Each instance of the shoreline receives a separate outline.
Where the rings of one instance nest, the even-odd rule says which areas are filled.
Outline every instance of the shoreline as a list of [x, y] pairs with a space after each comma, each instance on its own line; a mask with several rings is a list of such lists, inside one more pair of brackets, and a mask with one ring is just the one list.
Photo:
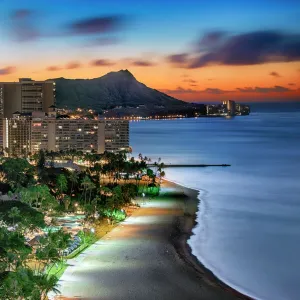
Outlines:
[[68, 261], [69, 265], [58, 283], [61, 296], [53, 296], [49, 299], [99, 299], [112, 300], [125, 299], [150, 300], [155, 299], [172, 300], [193, 299], [210, 300], [223, 300], [252, 299], [237, 292], [222, 282], [200, 263], [192, 253], [187, 241], [191, 234], [195, 224], [199, 201], [198, 197], [199, 191], [169, 181], [163, 180], [160, 196], [150, 199], [136, 199], [142, 203], [140, 208], [135, 210], [131, 216], [110, 231], [94, 244], [85, 250], [76, 258]]
[[[224, 282], [219, 278], [198, 259], [193, 253], [188, 241], [193, 234], [193, 228], [199, 223], [195, 220], [197, 219], [198, 205], [201, 200], [200, 194], [201, 192], [201, 188], [200, 190], [185, 186], [177, 182], [167, 179], [162, 179], [166, 182], [173, 185], [181, 187], [186, 191], [196, 194], [196, 198], [194, 195], [188, 197], [188, 201], [194, 200], [195, 203], [191, 203], [186, 206], [184, 210], [184, 215], [181, 219], [178, 217], [177, 221], [174, 225], [174, 231], [172, 236], [171, 241], [176, 251], [182, 260], [189, 266], [206, 281], [213, 286], [217, 288], [221, 288], [224, 292], [232, 294], [236, 299], [253, 300], [255, 299], [240, 292], [234, 288], [230, 286]], [[187, 206], [189, 206], [186, 212]]]

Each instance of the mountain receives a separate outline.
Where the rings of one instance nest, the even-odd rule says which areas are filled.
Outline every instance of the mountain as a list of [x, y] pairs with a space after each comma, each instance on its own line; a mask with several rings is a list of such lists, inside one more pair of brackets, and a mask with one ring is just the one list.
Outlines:
[[178, 108], [186, 106], [186, 102], [174, 98], [156, 90], [150, 88], [138, 81], [136, 79], [128, 70], [121, 70], [118, 72], [111, 72], [101, 77], [93, 79], [69, 79], [61, 78], [53, 79], [56, 84], [56, 102], [58, 107], [67, 107], [73, 109], [78, 107], [87, 108], [91, 108], [99, 111], [102, 109], [109, 109], [120, 106], [125, 107], [137, 107], [140, 105], [144, 105], [150, 108], [157, 107], [174, 108]]

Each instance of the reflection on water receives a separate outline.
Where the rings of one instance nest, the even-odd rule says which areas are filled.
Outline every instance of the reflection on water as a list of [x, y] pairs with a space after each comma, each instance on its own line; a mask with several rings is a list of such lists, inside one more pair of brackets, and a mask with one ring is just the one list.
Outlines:
[[300, 289], [298, 280], [300, 243], [300, 112], [254, 113], [247, 117], [239, 117], [230, 119], [220, 118], [211, 119], [205, 118], [162, 121], [131, 122], [131, 144], [135, 153], [142, 153], [155, 159], [159, 157], [166, 163], [174, 163], [232, 164], [227, 168], [214, 168], [166, 169], [167, 177], [173, 180], [194, 188], [203, 188], [207, 193], [201, 192], [202, 201], [199, 206], [198, 220], [199, 224], [194, 230], [195, 235], [189, 241], [194, 254], [208, 267], [226, 282], [258, 298], [265, 299], [299, 299]]

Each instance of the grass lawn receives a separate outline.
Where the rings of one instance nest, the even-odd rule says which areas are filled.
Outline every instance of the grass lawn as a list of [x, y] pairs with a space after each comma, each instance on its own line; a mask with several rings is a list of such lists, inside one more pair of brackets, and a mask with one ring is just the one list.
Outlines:
[[67, 256], [65, 257], [68, 259], [72, 259], [76, 257], [87, 248], [91, 245], [93, 244], [91, 243], [84, 243]]
[[139, 194], [145, 193], [146, 196], [158, 196], [160, 191], [159, 187], [148, 187], [140, 186], [138, 191], [138, 195]]
[[47, 269], [46, 271], [48, 274], [48, 276], [56, 276], [58, 280], [59, 278], [60, 280], [60, 276], [61, 277], [68, 266], [67, 262], [65, 261], [61, 262], [60, 262], [56, 265], [58, 266], [54, 266], [51, 268], [49, 268], [49, 272]]

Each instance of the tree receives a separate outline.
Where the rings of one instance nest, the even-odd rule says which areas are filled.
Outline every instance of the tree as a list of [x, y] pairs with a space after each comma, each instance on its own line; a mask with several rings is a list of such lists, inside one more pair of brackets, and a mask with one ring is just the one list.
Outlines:
[[[23, 234], [27, 231], [33, 231], [37, 228], [41, 228], [45, 227], [44, 216], [42, 213], [31, 207], [27, 204], [22, 202], [16, 201], [6, 201], [1, 203], [0, 204], [0, 210], [1, 214], [0, 218], [9, 226], [13, 226], [13, 223], [18, 225], [16, 228], [17, 232]], [[14, 221], [9, 215], [12, 208], [16, 207], [20, 211], [19, 215], [14, 214]]]
[[62, 251], [67, 248], [68, 244], [70, 241], [70, 234], [64, 233], [63, 228], [55, 232], [48, 232], [47, 236], [44, 236], [39, 239], [38, 247], [37, 247], [35, 256], [38, 262], [39, 262], [36, 266], [35, 271], [40, 273], [44, 266], [54, 266], [58, 262], [63, 260]]
[[7, 158], [3, 164], [2, 163], [2, 168], [6, 178], [6, 181], [14, 188], [20, 187], [22, 186], [26, 187], [28, 184], [33, 182], [33, 178], [34, 170], [33, 166], [29, 164], [29, 163], [26, 159], [18, 158]]
[[65, 196], [63, 200], [65, 209], [67, 212], [71, 203], [71, 198], [69, 196]]
[[61, 175], [58, 175], [56, 182], [57, 187], [60, 194], [61, 195], [65, 192], [66, 192], [68, 187], [67, 182], [67, 180], [64, 174], [59, 174]]
[[37, 166], [39, 170], [42, 170], [45, 166], [45, 161], [46, 163], [45, 156], [45, 152], [41, 149], [39, 152], [38, 161]]
[[74, 185], [76, 185], [78, 182], [78, 172], [76, 171], [72, 172], [71, 172], [69, 176], [69, 179], [71, 183], [71, 193], [73, 193]]
[[13, 226], [15, 226], [15, 218], [20, 216], [20, 211], [17, 207], [13, 207], [9, 210], [8, 217], [11, 218], [13, 221]]
[[89, 176], [86, 175], [83, 179], [81, 183], [81, 186], [83, 187], [84, 201], [85, 205], [86, 203], [87, 198], [87, 194], [88, 190], [90, 192], [89, 195], [89, 203], [91, 200], [91, 194], [92, 190], [96, 188], [95, 184], [93, 183], [89, 177]]

